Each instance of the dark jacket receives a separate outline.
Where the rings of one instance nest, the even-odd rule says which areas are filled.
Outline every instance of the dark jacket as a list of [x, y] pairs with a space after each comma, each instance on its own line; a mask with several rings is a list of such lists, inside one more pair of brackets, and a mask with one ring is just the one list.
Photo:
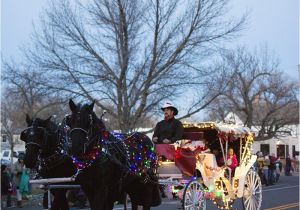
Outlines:
[[173, 118], [173, 119], [167, 121], [165, 120], [160, 121], [156, 126], [155, 129], [153, 137], [157, 137], [158, 138], [157, 143], [163, 143], [163, 140], [166, 139], [170, 140], [173, 143], [178, 140], [182, 139], [183, 131], [183, 127], [182, 123], [178, 120]]
[[12, 188], [12, 185], [9, 174], [6, 172], [1, 172], [1, 195], [6, 195], [11, 192]]
[[287, 167], [291, 167], [291, 160], [288, 156], [286, 159], [286, 165]]

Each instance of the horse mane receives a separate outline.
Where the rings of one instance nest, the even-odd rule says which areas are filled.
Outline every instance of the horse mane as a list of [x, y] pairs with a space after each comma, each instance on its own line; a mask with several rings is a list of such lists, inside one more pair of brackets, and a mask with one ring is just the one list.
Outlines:
[[[96, 123], [96, 124], [101, 126], [102, 130], [107, 130], [105, 125], [103, 121], [101, 121], [103, 120], [99, 118], [93, 110], [90, 114], [91, 114], [93, 122]], [[87, 104], [81, 105], [83, 104], [78, 104], [78, 108], [79, 110], [84, 109], [88, 110], [89, 108], [89, 104]]]
[[40, 127], [44, 127], [48, 132], [52, 133], [56, 133], [59, 127], [56, 123], [51, 120], [50, 119], [46, 125], [45, 126], [45, 121], [47, 121], [40, 118], [35, 118], [37, 119], [34, 119], [32, 126], [35, 127], [35, 126]]

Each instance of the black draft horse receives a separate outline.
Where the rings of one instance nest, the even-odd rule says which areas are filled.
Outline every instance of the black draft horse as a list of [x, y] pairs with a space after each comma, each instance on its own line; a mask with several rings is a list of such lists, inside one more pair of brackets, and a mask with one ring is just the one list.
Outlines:
[[[36, 168], [38, 161], [40, 165], [39, 168], [38, 175], [43, 178], [50, 178], [69, 177], [75, 174], [77, 170], [73, 162], [72, 158], [68, 155], [66, 153], [63, 146], [63, 137], [64, 131], [62, 131], [58, 125], [51, 121], [51, 117], [45, 120], [38, 118], [33, 120], [26, 114], [26, 120], [28, 128], [21, 132], [20, 139], [26, 143], [25, 148], [26, 147], [24, 163], [27, 168]], [[66, 197], [66, 189], [52, 189], [51, 192], [54, 196], [53, 202], [51, 206], [51, 210], [69, 210], [69, 209]], [[47, 196], [44, 196], [43, 202], [43, 206], [47, 208]]]
[[160, 205], [161, 201], [157, 178], [155, 172], [157, 164], [157, 159], [152, 141], [145, 135], [141, 133], [135, 133], [122, 141], [107, 131], [103, 122], [96, 115], [93, 111], [94, 104], [76, 105], [70, 98], [69, 105], [72, 113], [68, 118], [67, 123], [70, 127], [70, 138], [72, 146], [72, 153], [75, 160], [75, 164], [80, 170], [77, 177], [77, 180], [87, 195], [91, 205], [91, 210], [105, 209], [109, 210], [113, 208], [114, 201], [119, 200], [121, 195], [125, 192], [129, 194], [132, 204], [132, 209], [136, 210], [140, 204], [144, 210], [148, 209], [152, 206]]

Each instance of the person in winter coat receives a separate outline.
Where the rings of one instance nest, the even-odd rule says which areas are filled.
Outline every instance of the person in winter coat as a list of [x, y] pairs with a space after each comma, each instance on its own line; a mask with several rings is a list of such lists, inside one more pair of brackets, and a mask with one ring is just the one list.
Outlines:
[[276, 170], [275, 163], [277, 159], [277, 158], [273, 152], [273, 154], [269, 156], [270, 161], [269, 170], [269, 181], [268, 181], [270, 185], [273, 185], [276, 180], [276, 173], [275, 168]]
[[17, 190], [17, 207], [22, 207], [22, 196], [20, 191], [20, 187], [21, 179], [24, 167], [24, 155], [20, 154], [17, 162], [13, 164], [12, 170], [13, 176], [13, 183]]
[[291, 176], [291, 173], [290, 173], [292, 165], [291, 163], [291, 159], [289, 155], [286, 157], [285, 175], [287, 176]]
[[[238, 160], [237, 162], [236, 154], [234, 152], [233, 148], [229, 148], [228, 150], [227, 159], [226, 161], [227, 165], [231, 170], [231, 177], [235, 176], [234, 175], [235, 169], [238, 165]], [[224, 160], [225, 159], [221, 158], [220, 165], [224, 165], [225, 163], [224, 164]]]
[[153, 141], [154, 143], [163, 144], [169, 144], [173, 143], [178, 140], [182, 139], [183, 131], [183, 126], [181, 122], [173, 117], [178, 114], [178, 111], [176, 107], [171, 104], [173, 103], [168, 102], [164, 104], [165, 105], [161, 108], [163, 112], [164, 110], [164, 120], [158, 122], [155, 128], [154, 134], [153, 137]]
[[269, 181], [269, 171], [270, 161], [269, 156], [265, 156], [263, 166], [263, 171], [266, 185], [268, 186], [270, 184]]
[[27, 196], [29, 192], [29, 179], [30, 179], [29, 175], [30, 171], [29, 169], [24, 167], [23, 169], [21, 178], [19, 188], [21, 194], [23, 199], [24, 199], [28, 200]]
[[267, 184], [265, 182], [263, 170], [264, 164], [264, 159], [263, 154], [262, 152], [258, 152], [257, 165], [258, 169], [258, 173], [261, 179], [263, 184]]
[[5, 165], [1, 165], [1, 206], [2, 208], [6, 207], [10, 207], [11, 205], [11, 201], [12, 185], [10, 176], [7, 170], [7, 166]]
[[[155, 128], [152, 140], [154, 144], [170, 144], [175, 142], [178, 140], [182, 139], [183, 131], [183, 126], [181, 122], [173, 117], [178, 114], [178, 111], [176, 107], [171, 104], [173, 103], [168, 102], [164, 104], [164, 105], [161, 109], [164, 113], [164, 120], [158, 122]], [[162, 197], [166, 197], [166, 195], [164, 191], [164, 185], [160, 185], [160, 189]]]
[[276, 174], [276, 182], [280, 181], [279, 180], [282, 168], [282, 164], [280, 160], [280, 158], [278, 158], [275, 163], [276, 170], [275, 168]]
[[238, 165], [238, 160], [237, 162], [236, 154], [234, 154], [234, 152], [233, 148], [229, 148], [228, 153], [227, 160], [227, 164], [231, 169], [233, 175], [235, 173], [233, 173], [235, 169]]

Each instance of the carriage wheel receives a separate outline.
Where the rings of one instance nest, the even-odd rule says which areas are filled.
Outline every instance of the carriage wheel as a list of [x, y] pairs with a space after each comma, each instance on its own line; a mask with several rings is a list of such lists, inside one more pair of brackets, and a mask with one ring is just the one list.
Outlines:
[[245, 186], [243, 196], [243, 205], [244, 209], [249, 210], [258, 210], [261, 208], [262, 198], [262, 186], [260, 178], [258, 174], [253, 170], [249, 170], [249, 171], [246, 176], [245, 182]]
[[206, 204], [205, 193], [204, 189], [199, 181], [199, 179], [192, 179], [186, 186], [184, 190], [183, 199], [183, 209], [186, 210], [199, 210], [206, 209]]

